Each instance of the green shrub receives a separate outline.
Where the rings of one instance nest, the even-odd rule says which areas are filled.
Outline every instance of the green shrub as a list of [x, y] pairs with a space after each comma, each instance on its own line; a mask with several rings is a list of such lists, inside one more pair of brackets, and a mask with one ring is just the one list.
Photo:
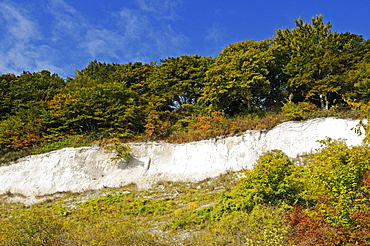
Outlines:
[[287, 102], [283, 103], [282, 111], [286, 118], [286, 120], [302, 120], [304, 117], [304, 113], [307, 112], [314, 112], [316, 109], [317, 108], [313, 105], [307, 102], [303, 102], [295, 103], [292, 101], [292, 95], [290, 95], [289, 100], [288, 98]]
[[32, 154], [37, 154], [46, 153], [51, 151], [60, 149], [68, 147], [80, 147], [88, 145], [88, 143], [85, 139], [83, 135], [75, 135], [73, 136], [66, 136], [57, 141], [48, 142], [44, 142], [42, 143], [37, 147], [32, 150]]
[[[365, 173], [370, 170], [370, 152], [368, 146], [363, 146], [349, 147], [342, 141], [334, 141], [329, 139], [322, 142], [326, 147], [312, 156], [308, 162], [308, 180], [306, 184], [307, 189], [306, 194], [320, 201], [321, 211], [330, 223], [346, 227], [350, 225], [350, 221], [349, 214], [362, 209], [363, 197], [363, 192], [359, 189], [364, 179]], [[365, 196], [365, 201], [369, 198]]]
[[302, 203], [302, 199], [300, 195], [302, 188], [302, 183], [301, 176], [302, 168], [293, 164], [291, 160], [280, 150], [272, 150], [261, 156], [254, 166], [253, 170], [246, 170], [246, 176], [241, 181], [229, 194], [224, 195], [223, 199], [215, 206], [221, 211], [251, 211], [256, 205], [263, 204], [267, 204], [273, 206], [285, 204], [292, 206]]
[[110, 159], [113, 161], [123, 161], [125, 164], [132, 156], [131, 151], [131, 147], [127, 144], [122, 143], [117, 139], [112, 139], [110, 143], [104, 147], [105, 151], [108, 153], [114, 152], [113, 153], [116, 155]]

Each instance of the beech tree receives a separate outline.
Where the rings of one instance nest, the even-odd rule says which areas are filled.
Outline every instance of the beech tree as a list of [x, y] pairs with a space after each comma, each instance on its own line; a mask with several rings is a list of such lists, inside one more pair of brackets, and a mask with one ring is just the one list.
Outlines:
[[161, 110], [179, 110], [185, 105], [189, 106], [196, 103], [201, 94], [204, 84], [205, 74], [209, 67], [213, 61], [211, 57], [203, 57], [196, 55], [191, 56], [187, 55], [183, 55], [178, 57], [170, 57], [166, 59], [162, 59], [160, 64], [155, 67], [148, 80], [148, 86], [151, 92], [151, 103], [155, 103], [156, 109]]
[[220, 54], [215, 59], [214, 63], [206, 74], [206, 85], [202, 94], [201, 101], [215, 110], [224, 110], [229, 114], [233, 114], [241, 112], [250, 112], [260, 108], [262, 104], [262, 100], [268, 95], [270, 83], [268, 79], [269, 70], [267, 65], [275, 58], [268, 52], [270, 40], [258, 41], [249, 40], [232, 44], [224, 48]]
[[347, 72], [345, 78], [344, 76], [346, 88], [344, 96], [347, 100], [361, 102], [365, 104], [369, 102], [370, 98], [369, 99], [370, 91], [370, 63], [367, 59], [360, 62], [352, 69]]
[[312, 24], [306, 23], [301, 19], [295, 20], [296, 28], [290, 29], [278, 29], [274, 39], [275, 45], [280, 46], [286, 53], [288, 61], [284, 68], [284, 72], [289, 76], [287, 83], [287, 90], [291, 93], [299, 100], [309, 100], [315, 103], [322, 108], [329, 109], [330, 104], [339, 99], [343, 99], [343, 73], [349, 70], [362, 56], [364, 48], [363, 44], [364, 40], [361, 36], [348, 33], [340, 33], [332, 32], [330, 22], [324, 24], [322, 15], [318, 15], [312, 18]]
[[138, 132], [143, 131], [144, 119], [146, 110], [145, 85], [144, 81], [147, 73], [150, 69], [151, 65], [144, 65], [140, 63], [120, 65], [118, 64], [107, 64], [94, 61], [90, 63], [88, 67], [82, 70], [77, 72], [75, 79], [70, 79], [65, 88], [60, 94], [55, 95], [53, 99], [49, 101], [49, 113], [46, 115], [48, 126], [55, 137], [61, 134], [86, 134], [100, 132], [108, 136], [131, 137]]
[[38, 144], [46, 134], [45, 123], [42, 116], [47, 110], [47, 102], [65, 86], [64, 80], [57, 75], [53, 74], [46, 70], [34, 73], [24, 72], [18, 76], [10, 74], [2, 75], [0, 79], [1, 81], [0, 91], [1, 95], [0, 102], [1, 107], [0, 114], [0, 147], [2, 151], [7, 150], [25, 149]]

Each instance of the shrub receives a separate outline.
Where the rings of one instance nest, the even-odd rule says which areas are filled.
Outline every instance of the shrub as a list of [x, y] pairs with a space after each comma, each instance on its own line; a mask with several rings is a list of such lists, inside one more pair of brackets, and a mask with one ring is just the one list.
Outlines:
[[348, 147], [341, 141], [328, 140], [321, 142], [327, 146], [309, 158], [307, 165], [306, 185], [307, 189], [305, 193], [309, 198], [317, 201], [312, 208], [306, 209], [297, 208], [290, 216], [289, 220], [291, 228], [291, 232], [288, 238], [290, 243], [296, 245], [305, 245], [309, 244], [318, 245], [370, 245], [370, 199], [370, 165], [369, 146]]
[[131, 147], [127, 144], [122, 143], [117, 139], [112, 139], [109, 144], [104, 147], [106, 152], [112, 152], [116, 155], [110, 159], [113, 161], [123, 161], [125, 164], [132, 156], [131, 151]]
[[312, 156], [308, 163], [308, 174], [309, 182], [307, 182], [307, 190], [306, 194], [325, 201], [318, 204], [321, 208], [321, 211], [330, 223], [340, 225], [345, 227], [351, 225], [349, 215], [358, 209], [359, 203], [358, 198], [362, 196], [359, 189], [367, 171], [370, 170], [370, 156], [369, 147], [365, 146], [347, 147], [344, 142], [329, 140], [321, 142], [327, 146]]
[[287, 204], [292, 206], [298, 204], [302, 201], [300, 194], [302, 186], [302, 181], [300, 177], [301, 173], [301, 168], [293, 164], [291, 160], [281, 150], [272, 150], [261, 156], [254, 166], [253, 170], [246, 171], [246, 177], [242, 179], [239, 185], [235, 187], [230, 194], [230, 198], [235, 201], [238, 200], [245, 200], [243, 205], [247, 210], [251, 210], [255, 206], [259, 204], [268, 204], [272, 206]]
[[296, 104], [297, 103], [292, 102], [292, 94], [287, 101], [287, 102], [283, 104], [282, 111], [286, 118], [286, 120], [302, 120], [304, 117], [304, 113], [307, 112], [312, 112], [314, 111], [316, 107], [313, 105], [307, 102], [300, 102]]

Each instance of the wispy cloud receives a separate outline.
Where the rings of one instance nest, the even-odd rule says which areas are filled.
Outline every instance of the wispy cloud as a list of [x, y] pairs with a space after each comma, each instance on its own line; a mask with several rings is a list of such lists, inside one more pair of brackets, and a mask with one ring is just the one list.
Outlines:
[[183, 34], [174, 32], [172, 25], [177, 16], [175, 11], [181, 2], [180, 0], [136, 0], [137, 8], [124, 8], [112, 13], [106, 18], [110, 18], [110, 26], [104, 26], [98, 23], [89, 23], [85, 17], [70, 5], [63, 0], [49, 0], [48, 11], [53, 15], [55, 28], [53, 36], [55, 40], [61, 40], [66, 39], [65, 35], [75, 42], [80, 54], [72, 54], [80, 59], [101, 60], [107, 61], [112, 60], [116, 62], [132, 62], [137, 61], [148, 62], [154, 57], [163, 58], [163, 57], [177, 54], [181, 47], [187, 44], [188, 40]]
[[221, 51], [220, 48], [221, 46], [226, 44], [222, 43], [224, 39], [225, 33], [225, 29], [220, 23], [214, 22], [212, 26], [208, 29], [207, 34], [204, 39], [206, 46], [206, 52], [212, 54], [212, 55], [216, 55]]
[[182, 4], [180, 0], [136, 0], [141, 10], [145, 12], [153, 14], [159, 19], [169, 19], [174, 20], [178, 18], [178, 15], [176, 14], [178, 6]]
[[124, 40], [122, 36], [115, 32], [107, 29], [101, 29], [95, 28], [97, 29], [90, 29], [86, 31], [86, 35], [83, 42], [81, 42], [78, 46], [86, 50], [89, 55], [93, 58], [101, 57], [107, 59], [111, 58], [116, 59], [120, 58], [119, 54], [118, 54], [124, 44]]
[[62, 70], [56, 66], [51, 63], [53, 62], [49, 59], [49, 55], [52, 53], [49, 46], [42, 44], [36, 44], [42, 37], [40, 29], [36, 22], [32, 21], [32, 14], [10, 2], [6, 1], [0, 1], [0, 21], [1, 25], [0, 30], [1, 34], [0, 56], [1, 62], [0, 69], [0, 73], [14, 73], [18, 74], [25, 70], [36, 71], [44, 69], [49, 69], [55, 72], [61, 72]]
[[54, 41], [59, 41], [67, 37], [72, 38], [78, 40], [83, 38], [83, 34], [85, 30], [89, 28], [89, 25], [85, 19], [82, 14], [79, 13], [76, 9], [69, 5], [63, 0], [50, 0], [45, 9], [54, 17], [51, 24], [53, 27], [53, 37]]
[[[124, 39], [126, 45], [128, 45], [128, 48], [136, 51], [131, 55], [135, 55], [143, 59], [147, 56], [151, 57], [156, 56], [164, 58], [167, 56], [175, 55], [185, 46], [189, 44], [189, 39], [181, 33], [175, 31], [173, 27], [173, 20], [159, 20], [159, 15], [153, 15], [158, 9], [155, 4], [151, 2], [152, 5], [148, 5], [144, 0], [137, 0], [142, 2], [141, 9], [135, 10], [125, 8], [120, 11], [118, 17], [118, 24]], [[174, 11], [173, 7], [167, 7], [167, 11], [170, 12]], [[172, 14], [170, 15], [174, 17], [176, 15]]]
[[[0, 58], [2, 62], [0, 66], [0, 73], [19, 73], [24, 70], [35, 71], [46, 69], [59, 74], [63, 77], [71, 76], [76, 67], [83, 68], [90, 61], [95, 60], [107, 62], [123, 63], [139, 61], [144, 62], [154, 61], [169, 56], [177, 56], [182, 49], [189, 44], [189, 39], [174, 28], [179, 16], [176, 14], [182, 0], [136, 0], [136, 7], [123, 7], [115, 12], [105, 13], [99, 21], [89, 18], [79, 11], [71, 4], [64, 0], [45, 0], [43, 5], [32, 7], [16, 4], [10, 0], [0, 0]], [[46, 17], [46, 23], [35, 17], [40, 15], [40, 10]]]
[[29, 16], [27, 16], [27, 13], [22, 13], [16, 7], [4, 2], [0, 2], [0, 14], [2, 18], [3, 23], [3, 27], [7, 35], [9, 35], [13, 38], [18, 41], [23, 41], [25, 42], [31, 39], [39, 38], [39, 32], [36, 24], [30, 20]]

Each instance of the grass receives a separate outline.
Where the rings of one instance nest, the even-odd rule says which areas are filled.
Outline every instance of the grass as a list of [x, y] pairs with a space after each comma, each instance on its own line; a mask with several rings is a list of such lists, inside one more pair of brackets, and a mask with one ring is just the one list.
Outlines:
[[[235, 186], [240, 183], [240, 178], [246, 173], [242, 172], [231, 172], [195, 183], [175, 182], [159, 182], [149, 189], [145, 190], [140, 190], [133, 184], [118, 188], [108, 188], [96, 191], [89, 191], [82, 193], [65, 193], [52, 196], [39, 197], [45, 201], [29, 206], [18, 203], [9, 203], [5, 201], [19, 195], [8, 192], [0, 197], [0, 245], [286, 245], [286, 237], [292, 231], [286, 220], [290, 208], [282, 206], [271, 206], [267, 204], [256, 205], [251, 212], [235, 209], [230, 212], [221, 210], [237, 204], [238, 201], [220, 206], [223, 201], [227, 201]], [[232, 119], [221, 118], [221, 127], [206, 133], [203, 137], [220, 132], [227, 135], [226, 126], [235, 125], [235, 129], [231, 128], [229, 134], [234, 134], [246, 128], [271, 128], [279, 122], [286, 120], [282, 114], [270, 114], [263, 117], [255, 115], [241, 116]], [[316, 118], [319, 114], [325, 117], [354, 118], [362, 116], [352, 112], [340, 111], [330, 111], [304, 115], [303, 119]], [[219, 212], [221, 216], [213, 216]]]
[[239, 184], [242, 172], [229, 172], [214, 178], [209, 178], [196, 183], [174, 182], [165, 181], [159, 182], [150, 189], [143, 190], [139, 189], [133, 184], [118, 188], [108, 188], [97, 191], [89, 191], [82, 193], [69, 193], [29, 206], [18, 203], [8, 203], [1, 199], [0, 206], [0, 245], [190, 245], [247, 245], [281, 245], [281, 237], [286, 234], [287, 228], [284, 224], [285, 213], [284, 209], [274, 207], [262, 206], [257, 207], [252, 213], [241, 212], [235, 212], [216, 220], [209, 215], [216, 204], [234, 187]]
[[186, 228], [176, 228], [171, 225], [189, 215], [189, 220], [196, 219], [196, 214], [190, 215], [195, 211], [212, 206], [218, 199], [222, 192], [229, 190], [238, 183], [238, 173], [231, 172], [212, 179], [207, 179], [197, 183], [167, 182], [160, 182], [150, 189], [146, 190], [137, 189], [134, 184], [119, 188], [109, 188], [98, 191], [91, 191], [83, 193], [67, 193], [62, 196], [29, 206], [13, 203], [0, 202], [0, 245], [201, 245], [200, 237], [199, 224]]
[[[282, 112], [276, 112], [270, 111], [257, 114], [237, 115], [239, 116], [229, 117], [221, 115], [221, 119], [214, 117], [207, 120], [202, 120], [202, 118], [195, 119], [189, 124], [187, 128], [179, 131], [173, 131], [168, 137], [162, 138], [160, 140], [173, 143], [182, 143], [203, 140], [213, 138], [219, 136], [238, 134], [248, 130], [271, 129], [281, 123], [292, 120], [291, 118]], [[364, 113], [357, 110], [343, 108], [341, 109], [332, 107], [334, 108], [327, 110], [317, 109], [309, 111], [303, 111], [303, 112], [299, 120], [306, 120], [316, 118], [332, 117], [346, 119], [359, 119], [364, 118]], [[145, 137], [142, 139], [151, 140]]]

